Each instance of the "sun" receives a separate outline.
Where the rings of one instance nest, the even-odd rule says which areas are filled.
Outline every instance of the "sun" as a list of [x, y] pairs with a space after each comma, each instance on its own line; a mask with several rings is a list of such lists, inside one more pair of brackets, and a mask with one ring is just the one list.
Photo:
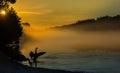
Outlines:
[[1, 12], [2, 15], [5, 15], [6, 13], [3, 9]]

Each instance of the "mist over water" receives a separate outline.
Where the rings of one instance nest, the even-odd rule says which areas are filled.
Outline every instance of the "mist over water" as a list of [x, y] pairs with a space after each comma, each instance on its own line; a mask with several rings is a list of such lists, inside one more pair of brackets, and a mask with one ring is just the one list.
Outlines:
[[[31, 34], [30, 36], [29, 34], [29, 40], [28, 37], [22, 45], [22, 50], [21, 50], [27, 57], [30, 51], [34, 51], [37, 46], [39, 49], [39, 51], [46, 51], [47, 53], [42, 57], [41, 57], [39, 61], [40, 61], [39, 66], [42, 67], [56, 69], [75, 70], [80, 71], [82, 71], [80, 70], [93, 72], [112, 73], [116, 71], [118, 71], [115, 73], [119, 73], [120, 71], [120, 57], [119, 59], [120, 53], [119, 55], [120, 49], [120, 32], [106, 31], [108, 32], [95, 32], [79, 31], [79, 32], [67, 30], [45, 30], [47, 31], [43, 31], [39, 32], [39, 35], [37, 32], [37, 37], [35, 34], [35, 36]], [[111, 70], [112, 68], [112, 72]], [[105, 65], [107, 66], [104, 66]]]
[[23, 42], [22, 48], [24, 48], [21, 50], [28, 50], [28, 51], [33, 49], [37, 47], [44, 51], [44, 50], [50, 52], [48, 51], [53, 52], [60, 52], [60, 51], [64, 52], [79, 51], [83, 50], [96, 49], [98, 50], [103, 49], [103, 50], [108, 49], [108, 50], [111, 49], [115, 49], [119, 50], [120, 46], [120, 32], [111, 32], [113, 31], [105, 32], [88, 32], [82, 31], [78, 32], [65, 30], [49, 30], [40, 32], [36, 34], [39, 36], [35, 36], [31, 34], [32, 35], [28, 35], [32, 38], [27, 38], [27, 41], [26, 39], [24, 44]]

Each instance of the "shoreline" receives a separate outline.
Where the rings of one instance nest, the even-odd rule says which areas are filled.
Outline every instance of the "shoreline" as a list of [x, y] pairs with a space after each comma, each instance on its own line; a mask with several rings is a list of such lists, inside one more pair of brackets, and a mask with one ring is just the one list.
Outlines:
[[79, 71], [73, 71], [63, 70], [55, 69], [43, 68], [39, 68], [29, 67], [29, 66], [18, 63], [17, 62], [18, 66], [20, 66], [25, 69], [26, 69], [27, 72], [32, 73], [41, 73], [39, 72], [44, 73], [89, 73], [91, 72]]
[[0, 53], [0, 72], [3, 73], [89, 73], [91, 72], [79, 71], [72, 71], [62, 70], [54, 69], [40, 68], [28, 67], [30, 66], [24, 65], [22, 64], [17, 62], [11, 61], [10, 60], [8, 57], [3, 54]]

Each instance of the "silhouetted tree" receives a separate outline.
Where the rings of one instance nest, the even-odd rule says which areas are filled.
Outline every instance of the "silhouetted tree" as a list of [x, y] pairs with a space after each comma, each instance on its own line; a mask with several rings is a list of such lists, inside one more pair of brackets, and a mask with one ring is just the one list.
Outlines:
[[7, 13], [3, 16], [4, 15], [0, 14], [0, 51], [4, 53], [8, 56], [15, 60], [19, 61], [26, 60], [25, 56], [21, 54], [21, 52], [19, 50], [20, 37], [22, 36], [22, 28], [21, 26], [20, 19], [17, 15], [14, 9], [9, 7], [9, 3], [13, 3], [12, 4], [16, 2], [16, 0], [0, 0], [0, 11], [3, 10]]
[[95, 19], [89, 19], [85, 20], [80, 20], [76, 22], [76, 24], [80, 24], [91, 23], [95, 22]]
[[97, 21], [107, 21], [113, 18], [110, 16], [102, 16], [104, 17], [99, 17], [98, 16]]

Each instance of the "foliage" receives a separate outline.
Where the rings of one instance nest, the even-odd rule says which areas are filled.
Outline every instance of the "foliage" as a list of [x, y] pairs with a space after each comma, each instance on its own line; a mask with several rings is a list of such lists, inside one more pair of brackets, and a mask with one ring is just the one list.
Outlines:
[[17, 15], [14, 9], [9, 7], [9, 3], [14, 3], [17, 1], [15, 0], [2, 0], [0, 1], [0, 5], [1, 11], [3, 8], [6, 12], [6, 15], [4, 15], [0, 14], [0, 51], [4, 53], [8, 56], [12, 58], [13, 59], [18, 60], [22, 60], [19, 58], [23, 57], [21, 58], [25, 58], [21, 53], [19, 50], [20, 37], [22, 36], [22, 29], [20, 21], [20, 19]]

